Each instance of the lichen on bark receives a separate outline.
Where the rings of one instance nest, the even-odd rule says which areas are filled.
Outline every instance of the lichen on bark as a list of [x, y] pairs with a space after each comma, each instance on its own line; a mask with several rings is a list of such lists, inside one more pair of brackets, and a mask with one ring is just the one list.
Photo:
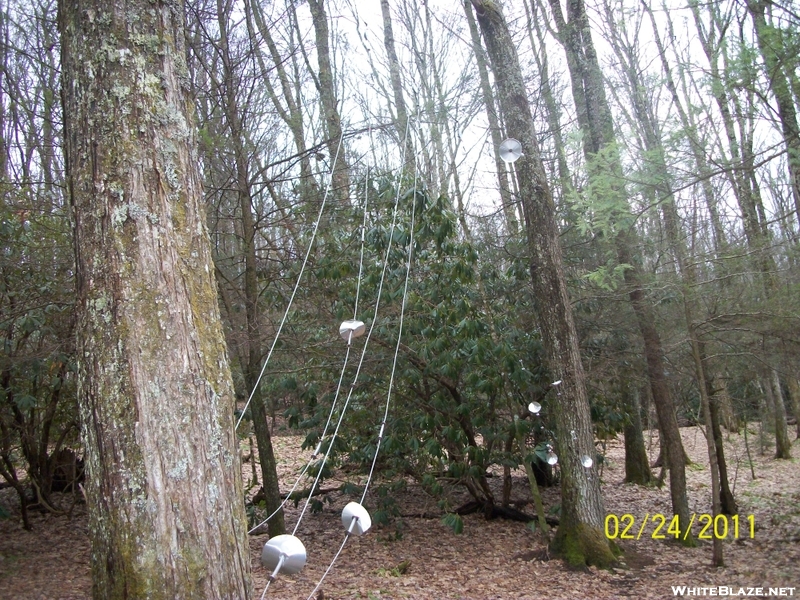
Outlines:
[[240, 468], [233, 425], [233, 387], [224, 346], [204, 213], [190, 102], [186, 94], [182, 3], [153, 0], [62, 0], [59, 7], [68, 181], [75, 235], [78, 295], [78, 391], [87, 462], [94, 598], [249, 598], [250, 565]]

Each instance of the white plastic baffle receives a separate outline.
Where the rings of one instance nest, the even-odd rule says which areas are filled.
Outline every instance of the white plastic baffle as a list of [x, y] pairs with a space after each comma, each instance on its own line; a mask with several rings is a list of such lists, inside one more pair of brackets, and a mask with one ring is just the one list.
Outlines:
[[547, 446], [548, 453], [547, 451], [547, 463], [552, 466], [556, 465], [558, 462], [558, 457], [554, 451], [553, 447], [549, 443]]
[[342, 514], [342, 523], [348, 533], [354, 533], [360, 536], [364, 534], [371, 526], [371, 518], [367, 510], [361, 504], [354, 502], [350, 502], [344, 508]]
[[365, 325], [362, 321], [354, 320], [344, 320], [339, 328], [339, 335], [350, 344], [353, 339], [362, 336], [365, 331]]
[[520, 142], [513, 138], [508, 138], [501, 143], [499, 147], [499, 155], [502, 160], [507, 163], [515, 163], [522, 155], [522, 146]]
[[306, 549], [300, 540], [296, 537], [292, 535], [283, 534], [274, 537], [267, 541], [262, 552], [261, 561], [263, 566], [273, 571], [270, 577], [270, 581], [274, 581], [280, 571], [290, 574], [298, 573], [304, 566], [306, 562]]

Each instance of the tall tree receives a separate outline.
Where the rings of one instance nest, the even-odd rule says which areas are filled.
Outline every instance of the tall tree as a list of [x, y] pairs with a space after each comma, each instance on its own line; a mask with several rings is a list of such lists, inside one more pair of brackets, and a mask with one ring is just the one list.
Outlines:
[[[754, 254], [753, 262], [760, 271], [766, 287], [771, 287], [775, 263], [769, 247], [769, 232], [765, 221], [762, 197], [753, 177], [752, 136], [748, 139], [743, 117], [734, 119], [743, 112], [738, 106], [737, 90], [731, 90], [730, 78], [724, 67], [727, 62], [727, 48], [725, 34], [730, 21], [720, 15], [720, 6], [713, 4], [704, 7], [708, 13], [708, 23], [704, 22], [700, 4], [695, 0], [690, 0], [690, 5], [696, 25], [699, 40], [709, 63], [710, 77], [710, 91], [719, 110], [730, 155], [724, 159], [728, 167], [726, 173], [730, 180], [741, 211], [743, 227], [748, 246]], [[737, 123], [739, 131], [737, 136]]]
[[248, 598], [250, 594], [250, 562], [239, 460], [233, 428], [233, 388], [224, 345], [204, 212], [191, 104], [183, 82], [187, 77], [184, 42], [183, 2], [132, 0], [122, 5], [111, 0], [78, 0], [59, 4], [68, 181], [76, 246], [78, 343], [78, 391], [88, 472], [89, 528], [92, 545], [93, 597], [98, 598]]
[[561, 521], [552, 547], [572, 564], [609, 565], [613, 560], [613, 553], [603, 533], [604, 508], [598, 478], [592, 471], [582, 466], [582, 457], [594, 455], [593, 434], [584, 374], [565, 276], [553, 201], [542, 163], [532, 115], [523, 80], [518, 56], [499, 4], [492, 0], [471, 0], [483, 35], [496, 81], [498, 102], [508, 132], [518, 138], [523, 148], [523, 155], [515, 164], [525, 222], [538, 325], [541, 331], [551, 377], [562, 381], [560, 403], [556, 418], [556, 432], [562, 472], [561, 491]]
[[[643, 80], [638, 45], [631, 37], [624, 23], [617, 25], [611, 5], [605, 1], [605, 20], [611, 34], [611, 44], [624, 74], [628, 97], [632, 106], [632, 126], [639, 134], [642, 144], [640, 162], [645, 190], [654, 205], [660, 205], [668, 241], [682, 282], [681, 289], [689, 341], [695, 363], [698, 390], [703, 404], [709, 406], [712, 428], [710, 438], [714, 442], [720, 482], [720, 499], [723, 513], [736, 514], [737, 510], [728, 482], [717, 397], [708, 361], [705, 341], [700, 338], [697, 331], [700, 311], [696, 290], [698, 282], [697, 271], [694, 260], [688, 257], [680, 226], [680, 218], [673, 192], [673, 183], [668, 165], [660, 126], [655, 116], [657, 112]], [[634, 32], [641, 32], [634, 24]]]
[[549, 0], [557, 28], [557, 38], [564, 48], [570, 73], [578, 122], [583, 134], [583, 149], [587, 164], [591, 192], [598, 211], [605, 211], [619, 264], [624, 266], [624, 278], [643, 343], [648, 375], [662, 438], [662, 450], [669, 468], [671, 498], [674, 512], [679, 518], [680, 539], [689, 544], [693, 543], [691, 534], [683, 535], [690, 522], [686, 488], [685, 461], [676, 412], [665, 373], [663, 349], [652, 306], [647, 298], [643, 284], [642, 261], [634, 252], [638, 236], [627, 199], [620, 154], [615, 136], [613, 120], [584, 2], [580, 0], [567, 2], [567, 20], [564, 17], [559, 0]]
[[61, 141], [60, 114], [57, 95], [59, 72], [55, 5], [47, 0], [23, 3], [4, 2], [0, 7], [0, 220], [0, 330], [3, 342], [0, 346], [0, 475], [18, 493], [24, 528], [31, 529], [27, 511], [32, 502], [45, 510], [58, 509], [50, 492], [58, 491], [80, 473], [75, 452], [79, 432], [74, 390], [73, 252], [60, 160]]
[[310, 9], [316, 38], [316, 47], [319, 69], [318, 75], [314, 76], [314, 82], [319, 94], [323, 113], [324, 132], [327, 138], [327, 144], [333, 170], [332, 181], [333, 190], [342, 205], [350, 199], [350, 171], [343, 145], [341, 117], [339, 107], [339, 103], [336, 97], [333, 64], [331, 57], [329, 25], [324, 0], [308, 0], [308, 5]]
[[237, 95], [240, 79], [234, 67], [229, 32], [233, 3], [229, 0], [217, 0], [217, 12], [219, 31], [218, 51], [222, 62], [218, 88], [223, 97], [222, 104], [234, 161], [232, 179], [237, 196], [242, 226], [242, 244], [241, 249], [244, 259], [243, 295], [245, 306], [246, 329], [247, 343], [240, 345], [240, 358], [247, 393], [253, 392], [250, 406], [257, 443], [267, 510], [275, 515], [269, 522], [269, 532], [272, 537], [284, 533], [285, 529], [277, 470], [265, 404], [260, 390], [256, 388], [264, 355], [260, 322], [259, 298], [261, 293], [258, 280], [257, 265], [257, 242], [246, 132], [242, 121], [245, 111], [241, 108]]
[[[767, 70], [767, 80], [777, 104], [778, 116], [787, 151], [790, 181], [798, 225], [800, 225], [800, 128], [789, 82], [784, 72], [780, 31], [766, 21], [766, 2], [762, 0], [751, 0], [746, 4], [754, 23], [757, 42]], [[794, 67], [788, 67], [792, 72]]]
[[400, 68], [400, 63], [395, 46], [394, 34], [392, 22], [391, 9], [388, 0], [380, 0], [383, 22], [384, 46], [387, 56], [396, 114], [396, 128], [399, 142], [404, 144], [405, 160], [405, 168], [410, 174], [416, 171], [413, 143], [408, 131], [408, 113], [403, 92], [403, 86]]
[[[301, 82], [292, 80], [291, 75], [287, 68], [288, 58], [281, 53], [271, 31], [272, 25], [267, 22], [262, 3], [257, 0], [247, 0], [244, 7], [248, 34], [254, 46], [254, 53], [263, 84], [279, 116], [289, 129], [295, 147], [300, 168], [300, 177], [299, 188], [302, 199], [307, 202], [313, 201], [317, 190], [310, 160], [311, 152], [307, 147], [306, 138], [307, 125], [305, 121]], [[271, 63], [267, 65], [261, 44], [262, 39], [267, 46]], [[273, 68], [278, 79], [280, 90], [280, 96], [275, 88], [271, 76]]]
[[480, 39], [480, 35], [470, 2], [464, 2], [463, 5], [470, 32], [472, 47], [478, 71], [481, 88], [481, 95], [487, 116], [493, 151], [493, 155], [499, 186], [500, 198], [508, 232], [513, 235], [518, 233], [519, 225], [514, 202], [509, 187], [507, 168], [500, 157], [499, 148], [502, 141], [502, 132], [497, 112], [496, 103], [491, 85], [485, 52]]

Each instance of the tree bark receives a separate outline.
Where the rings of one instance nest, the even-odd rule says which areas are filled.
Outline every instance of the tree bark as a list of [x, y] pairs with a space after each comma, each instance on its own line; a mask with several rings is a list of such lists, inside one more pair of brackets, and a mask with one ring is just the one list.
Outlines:
[[783, 398], [779, 373], [776, 369], [771, 369], [771, 382], [774, 400], [774, 404], [776, 443], [776, 458], [781, 459], [791, 459], [791, 443], [789, 439], [786, 416], [786, 411]]
[[581, 466], [582, 457], [594, 455], [593, 434], [584, 374], [565, 276], [552, 196], [545, 175], [517, 53], [499, 5], [493, 0], [472, 0], [492, 65], [498, 92], [497, 96], [507, 129], [522, 143], [523, 155], [515, 164], [527, 234], [536, 311], [551, 377], [561, 381], [559, 408], [556, 414], [556, 435], [562, 473], [561, 489], [562, 505], [561, 521], [552, 549], [573, 564], [609, 565], [614, 559], [611, 548], [603, 533], [604, 508], [596, 471]]
[[333, 191], [341, 206], [348, 206], [350, 195], [350, 171], [346, 156], [342, 135], [341, 117], [336, 96], [332, 62], [330, 57], [328, 17], [325, 11], [325, 0], [308, 0], [315, 32], [317, 57], [319, 69], [319, 74], [316, 80], [324, 117], [324, 129], [327, 139], [327, 145], [333, 170], [332, 179]]
[[646, 485], [651, 483], [653, 479], [645, 446], [641, 416], [641, 406], [637, 389], [626, 388], [625, 392], [627, 409], [630, 415], [630, 420], [624, 427], [625, 469], [625, 482]]
[[86, 452], [89, 528], [92, 545], [93, 597], [98, 598], [248, 598], [250, 594], [250, 561], [239, 459], [233, 427], [233, 388], [225, 351], [204, 212], [191, 102], [186, 91], [183, 3], [148, 0], [77, 0], [59, 5], [68, 181], [76, 244], [78, 393]]

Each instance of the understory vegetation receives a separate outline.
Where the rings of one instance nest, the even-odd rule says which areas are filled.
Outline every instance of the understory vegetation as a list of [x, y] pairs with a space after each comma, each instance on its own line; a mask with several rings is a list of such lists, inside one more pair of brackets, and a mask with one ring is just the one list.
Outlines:
[[[624, 480], [645, 490], [668, 488], [667, 516], [678, 515], [682, 532], [698, 501], [710, 515], [733, 515], [757, 503], [740, 481], [757, 479], [755, 455], [796, 462], [800, 420], [800, 18], [791, 2], [595, 1], [499, 3], [380, 0], [373, 9], [348, 0], [273, 1], [187, 0], [182, 23], [187, 69], [179, 79], [192, 99], [190, 128], [197, 130], [196, 162], [200, 167], [221, 317], [236, 396], [237, 434], [250, 469], [245, 499], [251, 526], [282, 505], [300, 472], [278, 473], [271, 435], [300, 435], [310, 462], [290, 500], [321, 510], [344, 494], [363, 501], [384, 534], [402, 537], [403, 491], [415, 485], [436, 508], [436, 518], [454, 533], [463, 533], [468, 514], [502, 518], [537, 531], [568, 564], [609, 567], [618, 554], [583, 505], [609, 512], [598, 490], [609, 444], [623, 442]], [[78, 367], [94, 359], [77, 353], [75, 223], [66, 168], [59, 19], [69, 2], [8, 0], [0, 5], [0, 487], [13, 489], [19, 512], [0, 503], [0, 519], [17, 518], [30, 530], [42, 514], [71, 514], [83, 500], [84, 458], [78, 395]], [[558, 296], [560, 277], [567, 285], [562, 304], [577, 337], [575, 353], [548, 340], [542, 288]], [[690, 490], [685, 472], [692, 470], [678, 427], [704, 431], [709, 482]], [[517, 117], [502, 85], [513, 58], [531, 114], [531, 131], [511, 131]], [[587, 443], [565, 406], [585, 394], [592, 428]], [[139, 218], [164, 226], [135, 203], [126, 212], [100, 215], [108, 227]], [[524, 139], [533, 132], [538, 142], [509, 157], [499, 148], [505, 138]], [[349, 341], [337, 334], [342, 321], [362, 321], [365, 333]], [[540, 247], [541, 213], [555, 226], [556, 244]], [[747, 458], [726, 456], [725, 436], [739, 436]], [[158, 57], [163, 40], [131, 36]], [[647, 454], [645, 432], [657, 432], [661, 450]], [[284, 531], [283, 512], [269, 526], [271, 536]], [[578, 364], [568, 378], [556, 355]], [[714, 543], [712, 562], [724, 565], [722, 545]], [[523, 183], [536, 180], [536, 203]], [[119, 134], [135, 145], [136, 131]]]

